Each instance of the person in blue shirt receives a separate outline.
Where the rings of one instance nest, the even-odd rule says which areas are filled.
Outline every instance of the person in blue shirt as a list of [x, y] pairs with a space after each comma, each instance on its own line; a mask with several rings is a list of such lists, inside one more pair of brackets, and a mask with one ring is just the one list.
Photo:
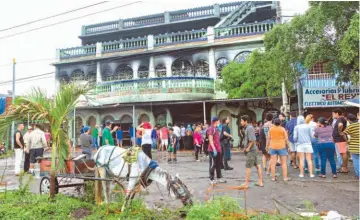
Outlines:
[[289, 140], [290, 144], [291, 160], [291, 166], [292, 164], [294, 169], [298, 169], [296, 157], [296, 148], [294, 138], [294, 129], [297, 124], [296, 113], [297, 112], [291, 112], [290, 115], [290, 120], [286, 125], [286, 130], [288, 133]]
[[120, 126], [119, 126], [117, 131], [116, 132], [116, 136], [118, 147], [122, 147], [123, 141], [123, 132]]
[[131, 146], [133, 146], [135, 141], [135, 135], [134, 137], [135, 132], [135, 128], [134, 130], [133, 125], [131, 125], [130, 128], [129, 132], [130, 134], [130, 140]]
[[156, 131], [157, 127], [155, 125], [154, 127], [151, 134], [152, 144], [152, 150], [156, 151], [154, 150], [156, 150], [157, 138], [157, 129]]

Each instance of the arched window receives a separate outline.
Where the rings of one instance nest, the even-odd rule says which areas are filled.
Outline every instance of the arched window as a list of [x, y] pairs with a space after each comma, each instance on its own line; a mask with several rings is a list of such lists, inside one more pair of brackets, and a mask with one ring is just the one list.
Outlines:
[[133, 79], [133, 71], [130, 65], [125, 64], [121, 64], [121, 65], [117, 67], [116, 72], [115, 70], [116, 79], [120, 80], [124, 80]]
[[240, 63], [244, 63], [249, 56], [250, 56], [251, 52], [252, 51], [245, 51], [241, 52], [237, 55], [236, 56], [234, 59], [234, 62]]
[[84, 72], [80, 69], [77, 69], [73, 71], [71, 75], [71, 80], [74, 81], [81, 81], [85, 80], [85, 76]]
[[219, 58], [216, 63], [217, 74], [217, 78], [220, 79], [222, 78], [221, 72], [224, 66], [228, 65], [229, 62], [227, 58], [221, 57], [223, 58]]
[[87, 81], [90, 82], [96, 82], [96, 72], [94, 72], [92, 71], [88, 73], [86, 79], [87, 77]]
[[149, 70], [147, 66], [142, 65], [142, 66], [139, 67], [138, 72], [138, 77], [141, 78], [148, 78], [149, 74]]
[[172, 65], [172, 72], [173, 76], [192, 76], [194, 75], [193, 71], [193, 67], [191, 62], [189, 60], [183, 59], [178, 59], [174, 61]]
[[133, 121], [132, 117], [128, 115], [125, 115], [121, 118], [120, 123], [123, 124], [132, 124], [133, 122]]
[[96, 126], [96, 118], [94, 116], [90, 116], [87, 123], [91, 128], [92, 126], [92, 128]]
[[104, 117], [103, 120], [104, 125], [106, 121], [109, 120], [112, 122], [114, 121], [114, 117], [110, 115], [108, 115]]
[[146, 114], [142, 114], [139, 118], [138, 124], [139, 123], [140, 124], [144, 122], [149, 122], [150, 120], [148, 115]]
[[103, 71], [102, 76], [102, 80], [105, 81], [112, 81], [113, 79], [113, 75], [110, 69], [111, 68], [107, 68]]
[[75, 131], [76, 137], [77, 139], [80, 135], [80, 132], [83, 125], [83, 121], [81, 117], [77, 116], [76, 115], [75, 122]]
[[61, 72], [59, 76], [59, 80], [61, 84], [66, 84], [70, 82], [70, 78], [67, 73], [68, 72]]
[[196, 64], [196, 74], [194, 75], [199, 76], [208, 77], [209, 75], [209, 66], [207, 61], [203, 60], [199, 60]]
[[155, 69], [155, 73], [156, 77], [166, 77], [166, 67], [162, 64], [158, 64]]

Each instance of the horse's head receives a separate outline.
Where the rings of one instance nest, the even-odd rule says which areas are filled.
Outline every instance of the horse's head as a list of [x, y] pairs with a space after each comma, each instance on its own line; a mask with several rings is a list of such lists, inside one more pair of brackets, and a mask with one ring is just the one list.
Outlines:
[[170, 177], [168, 181], [168, 187], [167, 187], [172, 197], [180, 199], [184, 206], [189, 205], [191, 206], [193, 203], [191, 197], [191, 193], [187, 188], [185, 184], [178, 178], [178, 175], [174, 176], [176, 177]]

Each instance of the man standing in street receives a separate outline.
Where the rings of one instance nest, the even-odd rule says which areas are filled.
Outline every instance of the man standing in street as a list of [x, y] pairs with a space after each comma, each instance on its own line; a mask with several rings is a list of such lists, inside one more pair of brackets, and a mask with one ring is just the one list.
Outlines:
[[337, 149], [342, 159], [342, 165], [338, 171], [340, 173], [348, 173], [348, 166], [347, 145], [347, 141], [343, 135], [343, 131], [345, 130], [347, 126], [347, 122], [343, 115], [343, 113], [341, 109], [333, 109], [332, 114], [333, 118], [337, 120], [336, 121], [334, 127], [332, 136], [335, 143]]
[[[208, 152], [209, 154], [209, 164], [210, 182], [212, 186], [219, 182], [220, 183], [225, 183], [226, 181], [222, 176], [221, 171], [222, 161], [221, 150], [220, 139], [220, 135], [217, 129], [217, 128], [219, 124], [219, 118], [215, 116], [212, 120], [211, 126], [207, 129], [207, 133], [209, 140]], [[214, 173], [216, 169], [217, 181], [214, 178]]]
[[38, 125], [33, 125], [34, 129], [35, 130], [31, 132], [28, 142], [30, 147], [30, 173], [33, 173], [34, 169], [34, 165], [36, 162], [36, 158], [39, 157], [43, 157], [44, 148], [48, 147], [47, 146], [47, 142], [46, 140], [45, 133], [41, 130], [40, 130]]
[[103, 140], [102, 145], [108, 145], [115, 146], [114, 140], [112, 134], [114, 132], [119, 128], [116, 126], [111, 130], [112, 122], [109, 120], [108, 119], [105, 123], [106, 127], [103, 129], [103, 133], [102, 134]]
[[15, 160], [15, 175], [17, 176], [19, 175], [21, 170], [20, 169], [24, 151], [24, 145], [25, 145], [22, 133], [23, 128], [24, 130], [24, 126], [23, 124], [19, 124], [14, 136], [14, 142]]
[[88, 159], [91, 159], [92, 155], [92, 150], [91, 146], [92, 142], [92, 136], [89, 135], [90, 131], [90, 128], [87, 126], [86, 126], [82, 129], [84, 129], [84, 133], [80, 135], [80, 143], [82, 150], [82, 154], [86, 154]]
[[97, 149], [99, 148], [98, 141], [99, 132], [98, 129], [99, 126], [97, 125], [93, 128], [92, 133], [92, 147]]
[[263, 187], [262, 176], [262, 170], [259, 162], [258, 161], [256, 149], [256, 142], [255, 131], [252, 125], [251, 124], [250, 117], [244, 114], [241, 118], [241, 125], [246, 128], [245, 129], [244, 143], [246, 159], [246, 173], [245, 182], [242, 186], [247, 189], [250, 181], [251, 172], [251, 168], [255, 166], [257, 170], [258, 176], [258, 182], [254, 185], [261, 187]]
[[181, 133], [180, 135], [181, 131], [180, 128], [176, 123], [173, 128], [173, 133], [175, 134], [176, 138], [176, 146], [173, 146], [177, 148], [176, 149], [178, 152], [180, 145], [180, 141]]
[[233, 170], [233, 168], [228, 165], [228, 157], [227, 153], [230, 148], [230, 140], [234, 139], [233, 138], [230, 133], [230, 130], [229, 125], [230, 121], [228, 117], [227, 117], [222, 120], [222, 129], [220, 137], [220, 141], [222, 149], [222, 154], [223, 164], [224, 170]]
[[30, 147], [28, 143], [29, 143], [29, 139], [31, 131], [32, 131], [32, 127], [30, 126], [28, 126], [27, 132], [25, 134], [23, 138], [24, 138], [25, 148], [24, 153], [25, 151], [24, 168], [24, 172], [29, 172], [30, 162]]
[[291, 112], [290, 115], [290, 120], [286, 125], [286, 130], [288, 133], [289, 140], [290, 144], [289, 149], [290, 147], [291, 157], [291, 161], [290, 165], [294, 165], [293, 166], [294, 169], [298, 169], [296, 155], [296, 149], [295, 142], [293, 136], [294, 138], [294, 129], [297, 124], [296, 113], [297, 112]]

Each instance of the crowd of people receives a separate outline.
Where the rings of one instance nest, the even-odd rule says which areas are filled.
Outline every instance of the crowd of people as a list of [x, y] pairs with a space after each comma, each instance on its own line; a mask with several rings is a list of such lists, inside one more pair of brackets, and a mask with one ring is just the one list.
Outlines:
[[[341, 109], [333, 109], [331, 118], [318, 117], [316, 121], [313, 115], [309, 114], [305, 117], [301, 115], [297, 116], [295, 112], [291, 112], [289, 121], [285, 120], [285, 115], [281, 114], [276, 119], [272, 113], [267, 113], [263, 122], [253, 123], [248, 115], [241, 116], [239, 127], [242, 131], [240, 146], [244, 147], [246, 173], [244, 187], [248, 187], [250, 180], [251, 169], [255, 167], [258, 175], [256, 186], [263, 187], [263, 172], [271, 176], [271, 181], [276, 181], [280, 175], [276, 173], [277, 167], [281, 167], [283, 181], [289, 181], [293, 180], [288, 175], [288, 159], [292, 169], [298, 169], [300, 179], [308, 174], [310, 178], [318, 177], [326, 179], [326, 164], [329, 160], [333, 179], [340, 173], [348, 173], [349, 152], [353, 162], [356, 178], [359, 178], [359, 115], [348, 114], [345, 118]], [[195, 161], [201, 161], [203, 157], [209, 159], [209, 174], [211, 184], [227, 182], [222, 175], [222, 170], [234, 170], [229, 164], [230, 154], [233, 138], [229, 125], [230, 120], [227, 116], [221, 120], [217, 117], [213, 117], [210, 124], [204, 123], [199, 123], [186, 126], [182, 124], [167, 124], [153, 126], [148, 122], [144, 122], [135, 128], [130, 127], [130, 146], [138, 145], [148, 157], [152, 159], [152, 152], [156, 151], [167, 152], [164, 159], [169, 163], [177, 163], [176, 153], [180, 149], [190, 149], [195, 151]], [[25, 154], [24, 171], [32, 173], [37, 157], [42, 157], [45, 148], [51, 147], [51, 134], [49, 130], [41, 131], [37, 125], [28, 128], [27, 132], [23, 135], [24, 124], [20, 124], [15, 134], [15, 175], [20, 174], [20, 164]], [[124, 133], [120, 126], [116, 126], [108, 119], [103, 126], [96, 126], [92, 128], [85, 126], [81, 128], [79, 141], [84, 154], [91, 158], [93, 150], [105, 145], [111, 145], [123, 147]], [[262, 163], [258, 158], [257, 150], [262, 151]]]

